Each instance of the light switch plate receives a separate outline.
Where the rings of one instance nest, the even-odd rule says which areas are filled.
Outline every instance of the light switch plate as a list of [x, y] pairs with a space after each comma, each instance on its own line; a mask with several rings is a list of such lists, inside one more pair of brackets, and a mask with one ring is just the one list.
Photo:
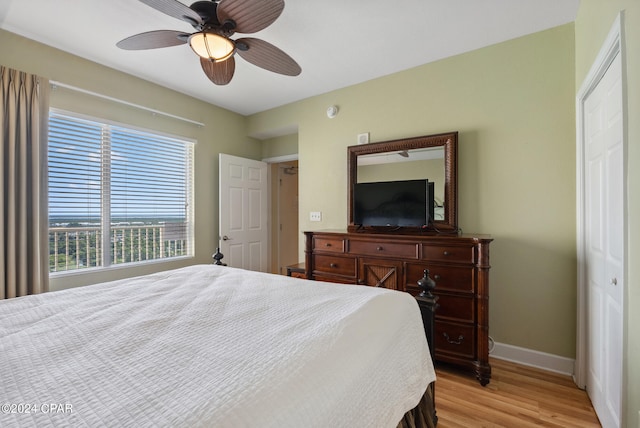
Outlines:
[[367, 131], [366, 133], [362, 133], [357, 135], [357, 144], [359, 145], [364, 144], [368, 144], [369, 142], [369, 134]]

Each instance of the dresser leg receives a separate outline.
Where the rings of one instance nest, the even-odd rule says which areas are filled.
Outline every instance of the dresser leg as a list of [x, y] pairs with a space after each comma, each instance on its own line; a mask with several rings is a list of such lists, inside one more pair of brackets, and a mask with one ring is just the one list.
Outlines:
[[482, 386], [486, 386], [490, 382], [491, 374], [491, 368], [489, 364], [484, 364], [479, 362], [475, 362], [475, 371], [476, 377]]

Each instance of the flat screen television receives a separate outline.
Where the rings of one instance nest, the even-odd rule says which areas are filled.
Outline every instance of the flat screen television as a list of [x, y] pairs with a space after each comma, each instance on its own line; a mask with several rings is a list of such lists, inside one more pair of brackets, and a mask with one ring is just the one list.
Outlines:
[[362, 226], [400, 226], [425, 227], [429, 225], [434, 217], [434, 183], [424, 179], [381, 182], [355, 183], [353, 193], [353, 220], [355, 225]]

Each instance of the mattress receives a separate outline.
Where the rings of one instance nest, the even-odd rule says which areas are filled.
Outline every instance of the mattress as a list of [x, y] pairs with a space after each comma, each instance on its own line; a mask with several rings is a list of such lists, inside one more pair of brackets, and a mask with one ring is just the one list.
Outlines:
[[428, 384], [436, 380], [418, 306], [410, 294], [384, 289], [317, 282], [212, 265], [198, 265], [146, 276], [0, 301], [0, 427], [84, 426], [155, 427], [395, 427], [405, 412], [417, 405]]

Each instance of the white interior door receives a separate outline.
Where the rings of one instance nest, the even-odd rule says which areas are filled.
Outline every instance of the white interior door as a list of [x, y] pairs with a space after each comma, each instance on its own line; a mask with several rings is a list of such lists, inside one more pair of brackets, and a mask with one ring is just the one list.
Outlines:
[[220, 240], [219, 246], [224, 256], [223, 262], [231, 266], [250, 270], [266, 272], [268, 268], [268, 200], [267, 163], [220, 153], [219, 158], [219, 224]]
[[623, 335], [624, 263], [625, 198], [622, 78], [620, 53], [618, 54], [594, 89], [586, 98], [584, 104], [584, 150], [585, 230], [585, 279], [587, 306], [587, 391], [603, 427], [619, 427], [622, 404]]

